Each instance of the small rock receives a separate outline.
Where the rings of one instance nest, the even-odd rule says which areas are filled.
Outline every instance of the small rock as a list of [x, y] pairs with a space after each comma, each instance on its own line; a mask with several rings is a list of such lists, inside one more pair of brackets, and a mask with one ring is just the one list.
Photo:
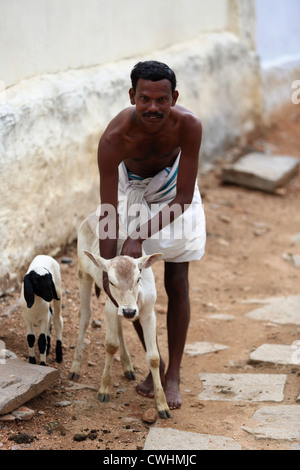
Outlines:
[[78, 434], [80, 433], [76, 434], [73, 436], [73, 440], [77, 442], [79, 442], [83, 441], [87, 439], [87, 435], [83, 434]]
[[67, 400], [65, 400], [63, 401], [54, 403], [54, 406], [59, 407], [65, 407], [71, 405], [71, 402]]
[[73, 264], [73, 259], [71, 258], [65, 257], [61, 259], [61, 263], [64, 264]]
[[16, 417], [9, 413], [1, 416], [0, 417], [0, 422], [11, 422], [15, 421]]
[[223, 222], [228, 224], [231, 223], [231, 218], [228, 216], [224, 214], [220, 214], [219, 217], [219, 219]]
[[158, 418], [157, 410], [154, 408], [148, 408], [143, 414], [142, 419], [144, 422], [151, 423], [155, 423]]
[[20, 407], [11, 413], [16, 419], [25, 421], [29, 420], [34, 416], [35, 412], [35, 411], [31, 409], [24, 406], [23, 406], [21, 407]]
[[287, 254], [283, 254], [282, 257], [284, 260], [288, 262], [295, 267], [298, 268], [300, 267], [300, 254], [296, 254], [288, 253]]

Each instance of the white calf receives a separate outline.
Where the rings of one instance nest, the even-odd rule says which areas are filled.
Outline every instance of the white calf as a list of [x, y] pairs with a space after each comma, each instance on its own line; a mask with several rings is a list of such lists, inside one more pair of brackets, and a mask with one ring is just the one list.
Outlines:
[[156, 319], [154, 308], [156, 297], [155, 281], [151, 266], [156, 261], [162, 258], [162, 254], [153, 254], [136, 259], [126, 256], [117, 256], [111, 260], [107, 260], [97, 255], [99, 241], [95, 230], [98, 219], [95, 213], [84, 220], [79, 229], [78, 236], [78, 267], [80, 302], [80, 309], [79, 332], [77, 344], [69, 376], [69, 379], [78, 379], [82, 361], [82, 349], [85, 332], [90, 320], [91, 312], [91, 294], [93, 283], [101, 289], [102, 285], [103, 271], [107, 273], [111, 295], [115, 302], [108, 297], [106, 303], [106, 338], [105, 342], [106, 356], [104, 371], [102, 375], [98, 398], [103, 402], [109, 401], [112, 382], [112, 361], [119, 346], [121, 361], [126, 377], [131, 380], [135, 379], [135, 374], [125, 342], [122, 329], [122, 321], [123, 317], [133, 321], [139, 318], [143, 331], [146, 348], [146, 362], [152, 374], [154, 386], [154, 392], [159, 415], [163, 418], [171, 417], [171, 415], [161, 383], [159, 371], [159, 355], [156, 342]]
[[[61, 280], [59, 264], [51, 257], [46, 255], [38, 255], [34, 259], [29, 267], [22, 284], [20, 303], [27, 331], [27, 340], [29, 351], [29, 362], [35, 364], [36, 362], [34, 347], [35, 339], [34, 326], [38, 324], [40, 331], [38, 342], [38, 346], [40, 354], [40, 365], [46, 365], [46, 356], [48, 355], [50, 347], [51, 325], [53, 320], [56, 332], [56, 362], [62, 362], [62, 335], [63, 321], [61, 313]], [[53, 299], [53, 318], [50, 303]]]

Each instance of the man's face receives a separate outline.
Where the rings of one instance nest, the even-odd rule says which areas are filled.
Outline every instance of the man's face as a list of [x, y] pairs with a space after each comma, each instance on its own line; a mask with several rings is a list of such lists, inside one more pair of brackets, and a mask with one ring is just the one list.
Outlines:
[[132, 88], [129, 91], [131, 103], [136, 106], [136, 110], [137, 116], [142, 123], [148, 130], [155, 131], [159, 129], [166, 121], [170, 115], [171, 107], [175, 105], [178, 97], [178, 93], [176, 90], [172, 95], [172, 88], [169, 80], [165, 79], [155, 82], [149, 80], [139, 79], [137, 83], [136, 91], [135, 94]]

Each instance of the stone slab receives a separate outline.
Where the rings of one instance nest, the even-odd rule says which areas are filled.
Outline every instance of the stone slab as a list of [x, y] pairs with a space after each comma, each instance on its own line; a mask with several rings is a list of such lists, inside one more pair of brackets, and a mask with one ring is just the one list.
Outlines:
[[246, 317], [251, 318], [256, 320], [272, 322], [280, 324], [295, 324], [300, 325], [300, 294], [295, 296], [290, 296], [277, 298], [273, 299], [271, 298], [265, 301], [266, 305], [258, 308], [246, 313]]
[[242, 427], [242, 429], [254, 435], [257, 439], [294, 440], [300, 440], [300, 407], [297, 405], [277, 405], [279, 406], [265, 407], [261, 408], [254, 413], [253, 419], [258, 422], [256, 428]]
[[212, 319], [224, 321], [231, 321], [235, 320], [235, 316], [234, 315], [226, 314], [219, 314], [215, 313], [217, 314], [212, 314], [207, 317], [210, 319]]
[[279, 402], [283, 401], [284, 397], [284, 388], [287, 377], [285, 374], [248, 374], [200, 373], [199, 377], [203, 385], [203, 390], [198, 396], [199, 400], [243, 401], [248, 402], [274, 401]]
[[170, 428], [152, 428], [149, 432], [145, 441], [144, 450], [242, 450], [241, 445], [233, 439], [221, 436], [219, 436], [182, 431]]
[[250, 361], [257, 363], [270, 363], [284, 365], [300, 365], [300, 341], [296, 341], [289, 345], [267, 344], [263, 344], [260, 346], [250, 354]]
[[215, 352], [229, 348], [228, 347], [228, 346], [220, 344], [208, 342], [194, 342], [196, 343], [187, 344], [185, 347], [184, 352], [189, 355], [192, 356], [197, 356], [209, 353]]
[[237, 184], [246, 187], [261, 190], [267, 192], [273, 192], [279, 187], [286, 183], [289, 179], [297, 173], [300, 163], [300, 159], [291, 156], [283, 155], [273, 155], [257, 152], [253, 152], [242, 157], [237, 161], [231, 164], [224, 165], [221, 174], [221, 180], [224, 182]]
[[59, 379], [60, 375], [58, 370], [47, 366], [33, 365], [19, 359], [8, 359], [4, 364], [0, 364], [0, 415], [9, 413], [19, 407], [26, 402], [44, 391], [57, 380]]

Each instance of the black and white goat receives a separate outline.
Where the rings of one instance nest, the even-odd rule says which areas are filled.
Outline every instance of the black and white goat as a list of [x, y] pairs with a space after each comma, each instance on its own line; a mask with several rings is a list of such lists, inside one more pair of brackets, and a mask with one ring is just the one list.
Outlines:
[[[36, 364], [34, 345], [35, 341], [34, 326], [38, 326], [39, 330], [38, 347], [40, 355], [40, 365], [46, 365], [46, 356], [48, 355], [50, 347], [51, 325], [53, 321], [56, 333], [56, 360], [58, 363], [62, 361], [62, 333], [63, 323], [61, 301], [61, 281], [60, 268], [58, 262], [51, 257], [46, 255], [38, 255], [33, 260], [29, 267], [22, 284], [20, 303], [27, 331], [27, 340], [29, 351], [29, 363]], [[53, 313], [50, 303], [53, 300]]]

